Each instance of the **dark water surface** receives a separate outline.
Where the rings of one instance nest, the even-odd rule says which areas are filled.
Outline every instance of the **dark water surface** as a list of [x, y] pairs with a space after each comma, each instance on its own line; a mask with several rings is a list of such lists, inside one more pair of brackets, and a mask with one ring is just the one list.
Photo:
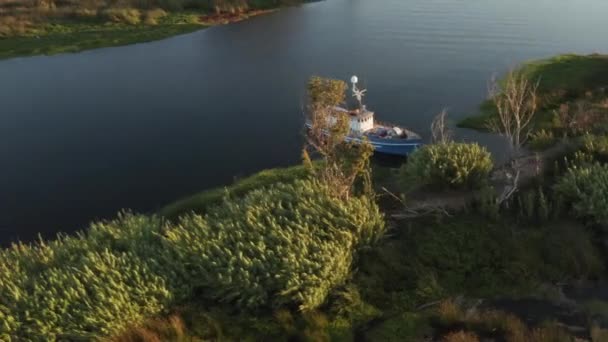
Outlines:
[[[608, 51], [607, 0], [331, 0], [282, 11], [236, 24], [214, 28], [151, 43], [47, 57], [19, 58], [0, 62], [0, 243], [83, 228], [90, 220], [113, 217], [121, 207], [148, 212], [185, 195], [227, 183], [258, 170], [298, 163], [301, 140], [301, 104], [306, 80], [312, 73], [346, 79], [356, 72], [370, 91], [367, 101], [381, 119], [402, 124], [427, 135], [430, 118], [444, 106], [450, 107], [452, 120], [468, 115], [484, 97], [487, 78], [523, 60], [570, 52], [587, 53]], [[459, 131], [460, 138], [475, 140], [496, 148], [496, 138], [468, 131]]]

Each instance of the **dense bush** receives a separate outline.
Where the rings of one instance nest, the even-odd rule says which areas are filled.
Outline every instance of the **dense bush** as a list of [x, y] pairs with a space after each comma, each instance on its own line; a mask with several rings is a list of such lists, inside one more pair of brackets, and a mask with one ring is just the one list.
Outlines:
[[[47, 243], [41, 242], [31, 246], [22, 244], [0, 251], [0, 309], [7, 318], [0, 325], [0, 340], [63, 340], [88, 338], [110, 334], [124, 328], [126, 324], [139, 322], [147, 316], [159, 313], [172, 299], [172, 294], [163, 276], [152, 270], [147, 260], [143, 260], [136, 250], [131, 251], [127, 248], [116, 248], [93, 235], [83, 236], [63, 238]], [[120, 227], [133, 234], [144, 226], [151, 227], [152, 219], [127, 215], [115, 222], [105, 224], [92, 230], [102, 230], [106, 227]], [[134, 240], [133, 244], [147, 242]]]
[[298, 181], [291, 185], [281, 185], [268, 189], [252, 191], [241, 202], [228, 202], [223, 206], [212, 209], [205, 217], [194, 215], [183, 218], [177, 228], [167, 232], [168, 248], [176, 251], [191, 273], [193, 283], [206, 288], [205, 294], [220, 300], [235, 301], [244, 307], [257, 307], [270, 304], [274, 306], [295, 303], [302, 309], [312, 309], [323, 303], [329, 291], [346, 280], [349, 274], [355, 250], [360, 246], [371, 243], [380, 237], [384, 227], [382, 217], [377, 206], [367, 198], [354, 198], [346, 202], [335, 200], [328, 189], [313, 181]]
[[[504, 294], [503, 291], [524, 290], [537, 283], [547, 281], [562, 281], [566, 279], [577, 279], [601, 274], [603, 269], [601, 258], [591, 241], [591, 234], [587, 233], [580, 225], [569, 223], [558, 224], [537, 230], [527, 229], [515, 230], [503, 224], [492, 224], [482, 220], [472, 218], [456, 219], [438, 224], [427, 224], [425, 229], [417, 229], [409, 236], [409, 240], [403, 248], [405, 252], [407, 274], [416, 274], [420, 278], [411, 284], [418, 294], [443, 295], [469, 294], [478, 296]], [[425, 301], [436, 299], [436, 297], [428, 296]], [[432, 291], [425, 290], [432, 286], [436, 288]], [[435, 285], [427, 279], [434, 279]]]
[[239, 200], [226, 199], [224, 204], [214, 208], [205, 216], [189, 216], [176, 226], [172, 226], [155, 217], [122, 214], [116, 221], [94, 223], [87, 232], [73, 237], [64, 237], [48, 243], [41, 242], [31, 245], [18, 244], [0, 251], [0, 341], [42, 340], [88, 340], [117, 333], [129, 326], [138, 326], [145, 318], [158, 314], [198, 293], [209, 298], [234, 301], [248, 307], [297, 304], [304, 309], [315, 307], [323, 303], [329, 291], [348, 277], [356, 249], [379, 238], [383, 231], [383, 221], [377, 206], [368, 198], [353, 198], [346, 202], [332, 197], [326, 188], [312, 181], [299, 181], [291, 185], [279, 185], [251, 192]]
[[555, 144], [557, 140], [554, 135], [552, 131], [543, 129], [542, 129], [530, 135], [529, 145], [531, 149], [538, 151], [543, 151], [551, 147]]
[[461, 188], [466, 187], [478, 187], [485, 181], [493, 167], [490, 153], [485, 148], [475, 144], [453, 143], [427, 145], [413, 153], [409, 158], [407, 163], [402, 169], [401, 173], [403, 181], [407, 185], [427, 185], [441, 187]]
[[582, 150], [587, 153], [592, 155], [596, 160], [604, 162], [608, 162], [608, 136], [586, 135], [583, 138], [583, 143]]
[[555, 188], [558, 195], [565, 200], [566, 203], [570, 204], [575, 214], [580, 217], [592, 219], [595, 223], [603, 225], [608, 225], [608, 167], [598, 164], [583, 166], [572, 166], [559, 181]]

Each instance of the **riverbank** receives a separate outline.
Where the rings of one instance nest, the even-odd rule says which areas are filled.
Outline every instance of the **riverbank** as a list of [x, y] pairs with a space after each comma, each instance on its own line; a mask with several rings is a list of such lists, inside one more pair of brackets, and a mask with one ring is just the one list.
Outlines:
[[[579, 55], [567, 54], [541, 60], [530, 61], [522, 64], [515, 72], [522, 75], [531, 82], [539, 82], [538, 93], [539, 98], [538, 113], [535, 119], [533, 133], [543, 130], [548, 131], [556, 131], [563, 128], [564, 122], [560, 122], [560, 117], [569, 113], [560, 113], [560, 110], [581, 110], [593, 111], [600, 116], [608, 114], [608, 104], [605, 99], [608, 92], [608, 56], [599, 54], [585, 55]], [[487, 100], [480, 105], [479, 112], [466, 118], [458, 123], [458, 127], [487, 131], [488, 122], [497, 115], [495, 106], [492, 100]], [[585, 122], [589, 124], [599, 122], [586, 118]], [[579, 127], [584, 130], [589, 127]], [[581, 124], [584, 120], [578, 120]]]
[[126, 9], [113, 14], [102, 15], [97, 12], [92, 12], [78, 16], [73, 15], [57, 16], [30, 21], [26, 18], [18, 19], [9, 23], [0, 21], [0, 59], [38, 55], [50, 55], [77, 52], [104, 47], [118, 46], [153, 41], [191, 32], [217, 25], [232, 23], [272, 12], [276, 9], [254, 9], [241, 12], [211, 14], [207, 11], [186, 11], [170, 12], [160, 9], [148, 10]]

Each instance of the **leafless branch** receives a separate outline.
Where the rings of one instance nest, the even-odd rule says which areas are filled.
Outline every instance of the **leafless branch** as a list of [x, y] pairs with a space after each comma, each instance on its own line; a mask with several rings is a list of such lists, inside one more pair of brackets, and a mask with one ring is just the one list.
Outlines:
[[538, 94], [539, 81], [533, 83], [525, 76], [515, 71], [511, 70], [507, 75], [503, 86], [501, 87], [493, 80], [493, 85], [489, 87], [489, 94], [493, 100], [497, 111], [497, 117], [490, 120], [487, 124], [488, 129], [504, 136], [508, 139], [512, 154], [517, 155], [519, 154], [531, 131], [531, 125], [536, 113], [538, 105]]
[[448, 113], [447, 109], [443, 109], [440, 113], [436, 115], [431, 124], [431, 129], [432, 139], [433, 143], [441, 143], [441, 144], [449, 142], [452, 138], [452, 132], [448, 129], [447, 118]]

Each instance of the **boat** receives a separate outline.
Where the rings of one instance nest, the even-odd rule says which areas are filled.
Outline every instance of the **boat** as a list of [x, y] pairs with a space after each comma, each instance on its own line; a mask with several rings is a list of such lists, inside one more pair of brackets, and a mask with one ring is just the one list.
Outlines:
[[[404, 127], [395, 125], [383, 124], [376, 122], [374, 112], [367, 109], [362, 100], [366, 90], [357, 88], [358, 79], [356, 75], [351, 78], [353, 96], [358, 100], [358, 108], [354, 109], [349, 109], [342, 107], [334, 107], [332, 111], [333, 115], [348, 115], [350, 123], [350, 131], [344, 140], [356, 144], [360, 144], [366, 141], [370, 143], [373, 147], [375, 152], [385, 154], [401, 156], [407, 156], [423, 145], [422, 138], [416, 133]], [[335, 117], [330, 122], [330, 124], [337, 122]], [[311, 129], [311, 123], [307, 122], [307, 127]]]

